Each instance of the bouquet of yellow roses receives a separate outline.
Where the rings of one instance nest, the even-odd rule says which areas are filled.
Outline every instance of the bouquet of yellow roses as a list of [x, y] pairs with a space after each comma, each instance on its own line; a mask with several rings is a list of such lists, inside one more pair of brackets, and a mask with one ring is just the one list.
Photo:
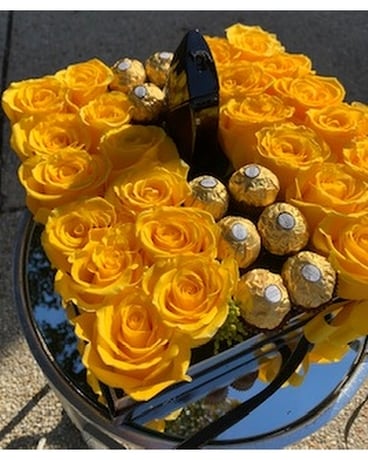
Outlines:
[[[246, 321], [255, 301], [241, 280], [257, 263], [257, 257], [241, 267], [235, 251], [220, 251], [224, 238], [218, 216], [214, 216], [200, 200], [195, 200], [189, 175], [190, 165], [182, 160], [177, 146], [155, 116], [143, 120], [136, 99], [154, 95], [146, 104], [151, 111], [153, 102], [164, 111], [165, 81], [127, 57], [110, 67], [96, 58], [69, 66], [53, 75], [11, 83], [2, 96], [2, 106], [11, 124], [11, 146], [21, 160], [18, 177], [26, 192], [26, 203], [35, 220], [43, 226], [42, 245], [55, 271], [55, 288], [66, 307], [73, 303], [79, 312], [73, 320], [91, 385], [98, 391], [98, 382], [121, 390], [135, 400], [148, 400], [174, 383], [191, 380], [188, 373], [193, 351], [219, 337], [225, 344], [243, 340], [251, 333]], [[294, 207], [303, 214], [308, 230], [308, 237], [303, 247], [325, 258], [337, 274], [337, 296], [341, 301], [333, 304], [334, 316], [327, 322], [323, 311], [305, 326], [304, 334], [315, 346], [306, 361], [328, 362], [342, 358], [350, 341], [368, 333], [368, 323], [365, 319], [368, 308], [367, 212], [368, 196], [367, 162], [368, 148], [368, 107], [362, 103], [344, 101], [346, 91], [336, 78], [317, 75], [306, 55], [288, 53], [275, 35], [255, 26], [235, 24], [226, 29], [226, 37], [205, 37], [217, 70], [220, 100], [218, 142], [236, 172], [250, 164], [266, 168], [278, 178], [277, 201]], [[269, 361], [264, 361], [261, 374], [266, 381], [273, 375]], [[141, 73], [143, 77], [122, 82], [125, 70], [134, 68], [135, 76]], [[219, 182], [228, 180], [225, 170]]]

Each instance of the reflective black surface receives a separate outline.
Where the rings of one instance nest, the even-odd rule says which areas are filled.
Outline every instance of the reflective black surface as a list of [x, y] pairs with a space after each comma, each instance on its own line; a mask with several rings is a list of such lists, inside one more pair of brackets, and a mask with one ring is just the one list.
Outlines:
[[[124, 445], [132, 438], [138, 446], [153, 448], [174, 447], [184, 435], [188, 436], [224, 412], [249, 399], [264, 389], [266, 384], [257, 379], [249, 390], [241, 391], [228, 384], [224, 401], [209, 405], [206, 397], [194, 402], [183, 402], [183, 417], [174, 422], [168, 423], [164, 434], [137, 424], [126, 422], [115, 424], [110, 418], [106, 407], [98, 402], [96, 396], [86, 382], [85, 372], [77, 347], [77, 340], [58, 295], [54, 293], [53, 284], [54, 274], [40, 244], [41, 226], [34, 224], [27, 212], [23, 228], [21, 249], [16, 253], [16, 262], [21, 264], [17, 281], [21, 298], [17, 299], [19, 314], [23, 319], [27, 339], [33, 353], [61, 396], [63, 404], [69, 406], [69, 411], [77, 408], [95, 427], [95, 432], [103, 429], [106, 440], [106, 432]], [[300, 386], [287, 386], [277, 391], [253, 412], [209, 443], [209, 447], [279, 448], [301, 439], [325, 424], [349, 402], [368, 375], [367, 350], [366, 338], [357, 342], [339, 363], [321, 365], [312, 365]], [[189, 426], [192, 420], [199, 422]]]
[[209, 47], [204, 38], [198, 30], [190, 30], [184, 37], [177, 48], [174, 54], [165, 89], [167, 104], [167, 111], [165, 115], [165, 126], [168, 133], [174, 140], [180, 155], [186, 163], [190, 165], [189, 177], [190, 179], [203, 174], [210, 174], [220, 178], [229, 167], [229, 161], [219, 146], [217, 137], [219, 112], [219, 81], [214, 61]]

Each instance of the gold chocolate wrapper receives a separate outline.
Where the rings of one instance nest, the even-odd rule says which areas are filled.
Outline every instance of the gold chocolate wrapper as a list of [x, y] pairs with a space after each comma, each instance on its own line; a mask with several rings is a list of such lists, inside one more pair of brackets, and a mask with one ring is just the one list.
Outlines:
[[114, 74], [114, 79], [110, 85], [110, 89], [115, 90], [121, 91], [127, 93], [132, 90], [136, 86], [142, 84], [146, 81], [146, 72], [143, 63], [138, 60], [125, 57], [115, 62], [111, 69]]
[[228, 395], [228, 389], [229, 388], [225, 387], [216, 390], [210, 393], [203, 399], [203, 403], [207, 405], [216, 405], [220, 403], [226, 399]]
[[334, 292], [336, 280], [336, 272], [326, 258], [310, 251], [302, 251], [297, 254], [288, 258], [284, 264], [281, 271], [281, 275], [288, 290], [290, 298], [295, 305], [309, 309], [316, 308], [328, 302], [332, 299]]
[[298, 252], [307, 245], [309, 238], [309, 232], [306, 219], [298, 208], [287, 203], [279, 202], [270, 205], [265, 208], [258, 219], [257, 226], [259, 232], [261, 236], [263, 246], [271, 253], [275, 255], [286, 255]]
[[226, 216], [219, 221], [218, 224], [221, 229], [221, 233], [218, 245], [218, 259], [224, 259], [228, 257], [234, 258], [237, 261], [239, 268], [248, 268], [257, 258], [261, 249], [261, 239], [255, 225], [248, 219], [236, 216]]
[[248, 164], [233, 173], [229, 180], [228, 186], [230, 193], [234, 200], [234, 201], [243, 206], [264, 207], [272, 203], [276, 200], [280, 187], [279, 181], [276, 175], [267, 168], [258, 164]]
[[153, 53], [145, 62], [145, 68], [148, 79], [159, 87], [164, 88], [173, 57], [173, 53], [165, 51]]
[[165, 97], [163, 91], [157, 86], [152, 83], [146, 83], [134, 87], [129, 94], [129, 97], [133, 105], [133, 109], [132, 116], [134, 121], [139, 122], [153, 122], [159, 117], [163, 110], [165, 102]]
[[203, 175], [193, 179], [189, 183], [191, 190], [191, 196], [184, 202], [185, 206], [191, 206], [205, 210], [211, 213], [216, 220], [221, 219], [225, 214], [228, 208], [229, 202], [229, 197], [228, 192], [224, 184], [214, 177], [207, 175]]
[[235, 301], [239, 306], [242, 316], [247, 323], [260, 329], [272, 330], [280, 326], [291, 309], [291, 304], [287, 290], [283, 282], [281, 275], [273, 273], [265, 269], [254, 269], [241, 276], [235, 295]]
[[259, 372], [257, 371], [252, 372], [240, 377], [233, 382], [231, 383], [231, 387], [239, 391], [246, 391], [250, 389], [254, 384], [258, 377]]

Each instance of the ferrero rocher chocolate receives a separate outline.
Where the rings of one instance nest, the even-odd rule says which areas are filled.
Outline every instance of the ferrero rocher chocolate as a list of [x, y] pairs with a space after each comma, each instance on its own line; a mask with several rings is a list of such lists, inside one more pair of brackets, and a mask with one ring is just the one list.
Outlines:
[[281, 275], [288, 290], [290, 298], [295, 305], [310, 309], [318, 307], [330, 301], [333, 296], [336, 280], [336, 272], [326, 258], [320, 255], [310, 251], [302, 251], [297, 254], [288, 258], [282, 268]]
[[165, 51], [153, 53], [145, 62], [145, 68], [148, 79], [153, 83], [162, 88], [164, 87], [173, 57], [173, 53]]
[[251, 388], [254, 384], [258, 377], [258, 370], [256, 370], [256, 371], [248, 373], [232, 382], [231, 387], [239, 391], [245, 391]]
[[136, 86], [144, 83], [146, 79], [146, 72], [143, 63], [138, 60], [125, 57], [115, 62], [112, 68], [114, 74], [114, 78], [110, 86], [111, 89], [121, 91], [127, 93], [133, 89]]
[[276, 200], [280, 187], [279, 181], [276, 175], [267, 168], [257, 164], [248, 164], [233, 173], [229, 180], [228, 187], [234, 201], [241, 205], [256, 207], [264, 207], [272, 203]]
[[279, 327], [291, 309], [291, 305], [288, 292], [283, 282], [281, 275], [273, 273], [268, 270], [259, 268], [251, 270], [240, 277], [235, 295], [235, 301], [239, 306], [242, 316], [247, 323], [260, 329], [272, 330]]
[[150, 122], [156, 120], [161, 113], [164, 107], [164, 101], [165, 97], [163, 91], [159, 87], [152, 83], [144, 83], [133, 88], [129, 94], [129, 97], [133, 105], [133, 109], [132, 116], [134, 121], [141, 122]]
[[248, 219], [236, 216], [226, 216], [218, 222], [221, 232], [218, 244], [218, 258], [221, 260], [230, 257], [234, 258], [237, 261], [239, 268], [247, 268], [256, 260], [260, 252], [261, 246], [261, 239], [255, 225]]
[[185, 202], [185, 206], [191, 206], [203, 209], [211, 213], [216, 220], [221, 219], [225, 214], [228, 208], [229, 200], [228, 192], [224, 184], [215, 177], [208, 175], [203, 175], [193, 179], [189, 183], [191, 190], [191, 195]]
[[295, 253], [301, 250], [307, 245], [309, 238], [309, 233], [306, 219], [297, 207], [283, 202], [278, 202], [270, 205], [265, 208], [258, 219], [257, 226], [259, 232], [261, 236], [263, 246], [271, 253], [275, 255], [286, 255]]
[[206, 396], [203, 401], [204, 404], [215, 405], [225, 400], [228, 394], [228, 389], [229, 388], [226, 387], [215, 390], [207, 395]]

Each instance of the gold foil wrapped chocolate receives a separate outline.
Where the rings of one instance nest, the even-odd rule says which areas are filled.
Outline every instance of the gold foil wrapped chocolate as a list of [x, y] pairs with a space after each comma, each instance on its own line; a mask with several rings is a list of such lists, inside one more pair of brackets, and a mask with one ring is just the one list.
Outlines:
[[290, 311], [291, 305], [288, 292], [283, 282], [281, 275], [269, 271], [265, 269], [260, 268], [251, 270], [240, 277], [235, 295], [235, 301], [239, 306], [242, 316], [247, 323], [260, 329], [272, 330], [280, 326]]
[[207, 405], [207, 404], [212, 405], [216, 405], [222, 402], [227, 398], [228, 394], [228, 389], [229, 388], [226, 387], [215, 390], [207, 395], [206, 396], [203, 400], [203, 403]]
[[267, 168], [257, 164], [248, 164], [233, 173], [229, 180], [228, 186], [231, 195], [236, 203], [248, 207], [264, 207], [275, 202], [280, 188], [279, 180], [276, 175]]
[[309, 238], [309, 233], [306, 219], [300, 211], [294, 206], [287, 203], [279, 202], [270, 205], [265, 208], [258, 219], [257, 226], [259, 232], [261, 236], [263, 246], [271, 253], [275, 255], [286, 255], [295, 253], [301, 250], [307, 245]]
[[334, 292], [336, 280], [336, 273], [332, 266], [326, 258], [320, 255], [310, 251], [302, 251], [297, 254], [288, 258], [282, 268], [281, 275], [288, 290], [291, 301], [296, 305], [308, 309], [316, 308], [328, 302], [332, 299]]
[[218, 259], [224, 259], [228, 257], [234, 258], [237, 261], [239, 268], [247, 268], [256, 260], [260, 252], [261, 246], [261, 239], [255, 225], [248, 219], [236, 216], [226, 216], [219, 221], [218, 224], [221, 230], [221, 233], [218, 244]]
[[215, 177], [208, 175], [202, 175], [195, 178], [189, 182], [191, 190], [191, 195], [185, 202], [185, 206], [191, 206], [206, 210], [211, 213], [216, 220], [221, 219], [225, 214], [228, 208], [229, 200], [228, 192], [224, 184]]
[[143, 63], [138, 60], [125, 57], [115, 62], [112, 68], [114, 74], [114, 78], [110, 86], [111, 89], [121, 91], [127, 93], [132, 90], [136, 86], [142, 84], [146, 81], [146, 72]]
[[145, 68], [148, 79], [159, 87], [164, 88], [173, 57], [173, 53], [165, 51], [153, 53], [145, 62]]
[[129, 94], [129, 97], [133, 105], [132, 117], [135, 122], [153, 122], [159, 117], [163, 110], [165, 102], [165, 97], [163, 91], [158, 87], [152, 83], [144, 83], [133, 88]]
[[240, 377], [233, 382], [231, 383], [231, 387], [239, 391], [246, 391], [250, 389], [254, 384], [258, 377], [258, 370], [256, 370], [256, 371], [248, 373], [241, 377]]

